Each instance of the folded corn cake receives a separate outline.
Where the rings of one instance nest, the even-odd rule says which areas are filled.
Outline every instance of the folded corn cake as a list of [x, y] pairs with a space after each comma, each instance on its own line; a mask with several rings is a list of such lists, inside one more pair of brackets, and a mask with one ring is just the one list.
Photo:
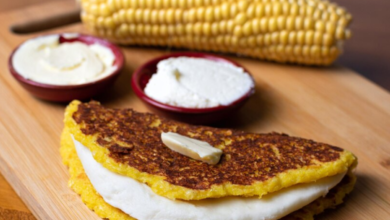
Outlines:
[[[344, 196], [352, 190], [356, 179], [352, 172], [357, 162], [353, 154], [337, 147], [276, 133], [266, 134], [256, 134], [231, 130], [189, 125], [173, 121], [148, 113], [139, 113], [129, 109], [106, 109], [96, 102], [84, 103], [74, 101], [67, 108], [65, 115], [65, 126], [61, 142], [61, 152], [64, 162], [69, 168], [71, 176], [69, 184], [82, 198], [84, 202], [102, 218], [117, 219], [135, 218], [142, 219], [285, 219], [310, 219], [325, 209], [341, 203]], [[224, 152], [218, 164], [212, 165], [192, 159], [171, 150], [162, 143], [160, 136], [162, 132], [173, 132], [207, 142]]]

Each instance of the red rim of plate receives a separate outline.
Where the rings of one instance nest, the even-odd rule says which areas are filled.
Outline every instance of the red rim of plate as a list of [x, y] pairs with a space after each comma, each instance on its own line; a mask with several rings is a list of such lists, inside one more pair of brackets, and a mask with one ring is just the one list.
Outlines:
[[[41, 35], [36, 38], [54, 35], [59, 35], [59, 43], [70, 42], [75, 42], [75, 41], [84, 43], [88, 45], [91, 45], [96, 43], [104, 46], [109, 49], [114, 53], [115, 59], [113, 65], [117, 67], [112, 73], [105, 77], [101, 79], [94, 81], [86, 83], [74, 85], [58, 85], [48, 84], [42, 83], [27, 79], [18, 73], [13, 66], [12, 61], [14, 54], [25, 41], [16, 47], [12, 52], [8, 60], [8, 65], [10, 73], [18, 80], [24, 83], [32, 86], [50, 89], [74, 89], [89, 86], [106, 80], [119, 74], [123, 66], [124, 62], [124, 58], [123, 54], [119, 48], [113, 44], [108, 41], [94, 36], [76, 33], [61, 33], [57, 34], [49, 34]], [[65, 37], [66, 34], [77, 34], [77, 37], [73, 37], [69, 38]]]
[[243, 69], [245, 73], [249, 75], [253, 82], [253, 86], [255, 84], [254, 80], [252, 76], [244, 67], [237, 63], [231, 60], [218, 56], [205, 53], [195, 52], [178, 52], [161, 56], [153, 59], [144, 64], [140, 68], [136, 69], [132, 77], [131, 85], [136, 95], [142, 100], [149, 104], [162, 109], [180, 113], [198, 114], [201, 113], [209, 113], [228, 109], [233, 108], [237, 106], [242, 102], [249, 98], [254, 92], [254, 86], [250, 88], [246, 94], [232, 103], [226, 106], [218, 106], [210, 108], [190, 108], [174, 106], [162, 103], [151, 98], [147, 96], [144, 92], [144, 88], [141, 87], [140, 82], [142, 76], [145, 69], [156, 68], [157, 63], [162, 60], [174, 57], [179, 57], [183, 56], [190, 57], [203, 58], [219, 62], [224, 62], [232, 64]]

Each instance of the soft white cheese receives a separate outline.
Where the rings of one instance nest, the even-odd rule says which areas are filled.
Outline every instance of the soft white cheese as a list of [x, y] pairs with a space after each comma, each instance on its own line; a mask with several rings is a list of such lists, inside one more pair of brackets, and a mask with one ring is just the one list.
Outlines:
[[163, 133], [162, 131], [161, 136], [162, 142], [169, 148], [174, 151], [184, 155], [192, 158], [198, 160], [211, 164], [217, 164], [219, 161], [223, 151], [210, 145], [209, 143], [181, 135], [176, 133], [171, 132]]
[[16, 50], [12, 60], [12, 65], [19, 74], [26, 78], [37, 82], [54, 85], [74, 85], [91, 82], [98, 80], [105, 77], [114, 71], [117, 67], [113, 66], [115, 56], [111, 50], [98, 44], [94, 44], [90, 46], [80, 42], [63, 43], [59, 44], [59, 35], [48, 35], [29, 40], [24, 43]]
[[215, 107], [221, 105], [228, 105], [241, 97], [254, 87], [253, 81], [249, 75], [245, 73], [243, 69], [226, 62], [221, 62], [200, 58], [179, 57], [177, 58], [170, 58], [159, 62], [157, 66], [157, 73], [152, 76], [144, 90], [148, 96], [160, 102], [175, 106], [194, 108], [200, 108]]
[[197, 219], [220, 220], [247, 220], [251, 219], [262, 220], [278, 219], [294, 211], [299, 209], [320, 197], [326, 195], [328, 191], [340, 182], [345, 173], [322, 179], [312, 183], [300, 184], [265, 196], [261, 199], [253, 197], [249, 198], [239, 197], [229, 197], [217, 199], [209, 199], [198, 201], [188, 201], [170, 200], [154, 193], [148, 186], [128, 177], [120, 175], [110, 171], [94, 160], [93, 156], [89, 149], [77, 141], [72, 137], [79, 157], [83, 165], [85, 171], [92, 184], [96, 190], [108, 204], [118, 208], [133, 217], [142, 220], [193, 220]]

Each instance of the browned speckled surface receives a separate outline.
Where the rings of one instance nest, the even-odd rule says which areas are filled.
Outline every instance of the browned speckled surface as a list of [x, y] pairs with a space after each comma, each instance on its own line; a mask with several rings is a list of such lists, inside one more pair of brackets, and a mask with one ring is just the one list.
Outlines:
[[[108, 109], [103, 107], [97, 102], [79, 104], [78, 111], [73, 114], [74, 120], [83, 127], [82, 132], [87, 135], [98, 134], [98, 144], [109, 149], [111, 157], [118, 162], [126, 164], [143, 172], [166, 177], [166, 181], [172, 184], [194, 189], [209, 189], [212, 185], [229, 182], [239, 185], [249, 185], [256, 181], [263, 181], [285, 171], [315, 164], [317, 162], [328, 162], [337, 160], [343, 150], [337, 147], [304, 139], [276, 133], [264, 134], [247, 133], [228, 129], [220, 129], [202, 126], [197, 126], [185, 124], [159, 117], [150, 113], [139, 113], [129, 109]], [[161, 132], [174, 132], [208, 142], [213, 146], [223, 147], [223, 154], [220, 161], [217, 165], [212, 165], [191, 159], [167, 148], [160, 139]]]

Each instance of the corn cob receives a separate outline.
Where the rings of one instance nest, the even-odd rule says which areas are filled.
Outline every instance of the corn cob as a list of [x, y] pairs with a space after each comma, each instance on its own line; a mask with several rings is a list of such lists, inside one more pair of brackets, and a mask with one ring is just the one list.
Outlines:
[[234, 53], [252, 57], [274, 61], [312, 65], [329, 65], [342, 53], [342, 43], [351, 36], [351, 31], [347, 28], [353, 17], [342, 8], [332, 3], [320, 0], [82, 0], [82, 11], [81, 18], [87, 29], [95, 34], [120, 44], [163, 46], [220, 52]]

